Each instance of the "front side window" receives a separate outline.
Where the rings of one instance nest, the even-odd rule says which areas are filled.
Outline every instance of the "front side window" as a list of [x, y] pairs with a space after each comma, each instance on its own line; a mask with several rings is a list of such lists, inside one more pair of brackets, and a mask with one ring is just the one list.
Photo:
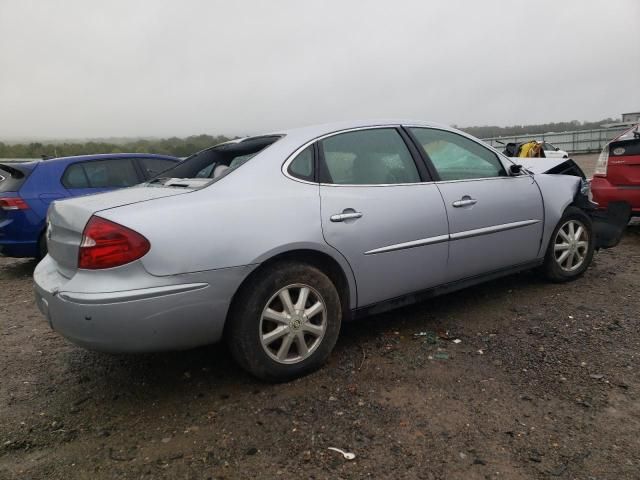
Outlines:
[[429, 157], [441, 179], [445, 181], [496, 177], [507, 176], [506, 171], [495, 153], [479, 144], [461, 135], [443, 130], [423, 128], [411, 128], [412, 132]]
[[140, 182], [134, 166], [132, 160], [128, 159], [110, 159], [106, 160], [100, 160], [77, 163], [68, 167], [61, 181], [66, 188], [121, 188], [133, 186]]
[[362, 185], [416, 183], [421, 181], [416, 165], [404, 141], [396, 129], [392, 128], [380, 128], [342, 133], [330, 137], [320, 142], [324, 161], [322, 177], [323, 183]]

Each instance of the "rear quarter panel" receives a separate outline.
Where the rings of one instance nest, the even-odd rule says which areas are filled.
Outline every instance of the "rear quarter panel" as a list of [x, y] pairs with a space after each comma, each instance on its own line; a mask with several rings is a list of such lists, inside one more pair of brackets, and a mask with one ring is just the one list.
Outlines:
[[346, 260], [324, 241], [320, 220], [319, 185], [298, 182], [285, 177], [279, 169], [286, 155], [271, 162], [260, 162], [257, 157], [212, 185], [184, 195], [158, 199], [138, 205], [119, 207], [101, 211], [98, 215], [133, 229], [146, 237], [151, 245], [151, 250], [141, 260], [146, 270], [153, 275], [164, 276], [250, 265], [257, 265], [280, 253], [301, 249], [308, 249], [326, 253], [340, 264], [348, 280], [354, 302], [356, 290], [352, 272]]
[[46, 217], [47, 211], [52, 201], [65, 198], [69, 196], [68, 192], [64, 189], [60, 182], [60, 178], [67, 163], [55, 162], [48, 163], [44, 161], [39, 163], [23, 186], [20, 192], [21, 196], [26, 199], [30, 206], [40, 218], [42, 222], [42, 229], [44, 229], [44, 221]]
[[295, 183], [284, 192], [277, 189], [271, 192], [253, 192], [235, 188], [225, 188], [225, 178], [213, 186], [189, 194], [155, 200], [132, 208], [125, 206], [99, 212], [100, 216], [127, 226], [141, 233], [150, 241], [152, 248], [143, 260], [146, 270], [155, 275], [169, 275], [259, 263], [266, 253], [286, 243], [312, 242], [320, 238], [318, 186]]

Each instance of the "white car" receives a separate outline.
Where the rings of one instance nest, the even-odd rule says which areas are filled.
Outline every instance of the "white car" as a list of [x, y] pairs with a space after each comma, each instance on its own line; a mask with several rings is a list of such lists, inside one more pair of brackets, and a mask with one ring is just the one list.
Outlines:
[[[569, 158], [568, 153], [549, 143], [544, 141], [534, 140], [530, 140], [523, 142], [510, 142], [505, 144], [504, 142], [497, 140], [498, 143], [505, 146], [503, 153], [510, 158], [520, 158], [521, 152], [524, 147], [529, 145], [534, 142], [541, 147], [542, 152], [544, 152], [544, 157], [549, 158], [554, 158], [558, 159]], [[535, 157], [541, 157], [536, 147], [536, 152]]]
[[543, 142], [543, 147], [544, 153], [546, 158], [570, 158], [567, 152], [547, 142]]

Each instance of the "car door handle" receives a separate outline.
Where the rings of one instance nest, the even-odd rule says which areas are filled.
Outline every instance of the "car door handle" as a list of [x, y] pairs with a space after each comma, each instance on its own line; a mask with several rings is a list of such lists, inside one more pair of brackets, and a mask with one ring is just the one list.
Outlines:
[[453, 207], [459, 208], [461, 207], [473, 205], [477, 203], [477, 200], [472, 198], [468, 196], [465, 196], [461, 198], [463, 199], [457, 200], [452, 203]]
[[347, 213], [335, 214], [330, 217], [331, 222], [342, 222], [346, 220], [353, 219], [357, 219], [362, 217], [364, 215], [360, 212], [349, 212]]

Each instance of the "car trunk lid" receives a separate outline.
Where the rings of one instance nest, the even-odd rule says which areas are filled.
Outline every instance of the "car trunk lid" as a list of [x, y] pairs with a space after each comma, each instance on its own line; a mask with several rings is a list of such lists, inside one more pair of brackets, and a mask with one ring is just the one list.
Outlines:
[[79, 249], [86, 224], [93, 215], [109, 209], [187, 193], [194, 190], [185, 188], [160, 188], [143, 185], [125, 189], [99, 194], [56, 201], [51, 204], [47, 218], [47, 230], [46, 234], [49, 254], [58, 263], [58, 272], [69, 279], [77, 270]]
[[610, 183], [619, 187], [640, 188], [640, 134], [636, 126], [634, 130], [616, 139], [609, 144], [609, 155], [607, 171], [607, 177]]

